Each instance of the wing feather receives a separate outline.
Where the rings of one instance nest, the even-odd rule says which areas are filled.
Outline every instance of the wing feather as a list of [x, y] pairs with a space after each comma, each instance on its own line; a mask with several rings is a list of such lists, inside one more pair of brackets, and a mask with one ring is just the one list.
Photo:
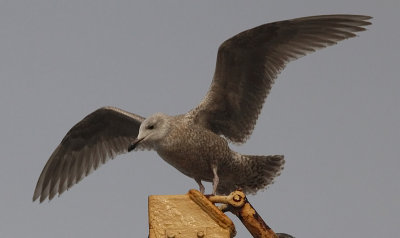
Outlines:
[[372, 17], [357, 15], [321, 15], [294, 19], [265, 24], [243, 32], [227, 40], [219, 47], [214, 77], [208, 93], [197, 107], [186, 114], [186, 118], [218, 134], [223, 135], [233, 142], [240, 143], [245, 142], [252, 132], [264, 102], [278, 74], [283, 70], [287, 63], [322, 48], [333, 45], [342, 40], [356, 36], [356, 32], [364, 31], [366, 25], [371, 25], [368, 21]]
[[104, 107], [95, 111], [87, 116], [73, 127], [72, 127], [52, 154], [46, 164], [38, 180], [33, 197], [34, 201], [39, 198], [42, 203], [47, 197], [50, 201], [57, 194], [61, 195], [65, 191], [81, 180], [107, 161], [122, 153], [126, 153], [130, 140], [137, 137], [140, 125], [144, 119], [143, 117], [130, 113], [114, 107]]

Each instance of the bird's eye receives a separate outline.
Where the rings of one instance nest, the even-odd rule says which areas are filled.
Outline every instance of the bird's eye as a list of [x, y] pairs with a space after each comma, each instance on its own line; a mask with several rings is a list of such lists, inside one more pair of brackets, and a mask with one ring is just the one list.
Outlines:
[[154, 129], [154, 125], [149, 125], [145, 128], [150, 130]]

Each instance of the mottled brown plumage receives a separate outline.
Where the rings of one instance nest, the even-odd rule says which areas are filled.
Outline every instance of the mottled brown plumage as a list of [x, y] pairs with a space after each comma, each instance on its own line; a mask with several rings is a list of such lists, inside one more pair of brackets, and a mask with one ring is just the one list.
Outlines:
[[[151, 149], [155, 149], [164, 160], [176, 168], [184, 174], [198, 181], [200, 187], [203, 191], [201, 181], [205, 181], [214, 182], [215, 186], [216, 192], [220, 194], [228, 194], [237, 188], [241, 188], [247, 193], [253, 193], [271, 183], [273, 178], [276, 177], [283, 168], [284, 161], [282, 156], [278, 155], [272, 156], [254, 156], [242, 155], [230, 149], [226, 140], [218, 135], [195, 124], [181, 116], [171, 117], [162, 114], [152, 116], [153, 120], [145, 121], [142, 129], [143, 133], [139, 132], [138, 138], [147, 137], [146, 132], [146, 125], [153, 125], [156, 131], [159, 127], [159, 121], [164, 120], [161, 124], [168, 124], [165, 127], [167, 131], [161, 140], [149, 140], [156, 141], [151, 145], [141, 145], [141, 148]], [[219, 183], [215, 183], [215, 178], [212, 168], [217, 168]]]
[[200, 181], [213, 181], [213, 193], [226, 194], [237, 188], [241, 188], [248, 193], [254, 193], [268, 185], [280, 173], [284, 163], [283, 156], [264, 156], [242, 155], [231, 150], [227, 142], [244, 143], [251, 134], [266, 98], [277, 76], [287, 63], [314, 51], [334, 44], [342, 40], [356, 36], [355, 32], [363, 31], [365, 26], [370, 24], [367, 20], [372, 17], [356, 15], [326, 15], [300, 18], [266, 24], [243, 32], [227, 40], [219, 47], [214, 77], [208, 93], [198, 106], [186, 114], [173, 116], [158, 113], [146, 119], [137, 115], [112, 107], [101, 108], [90, 114], [70, 130], [50, 157], [41, 174], [34, 192], [33, 201], [38, 198], [42, 201], [62, 193], [109, 159], [120, 153], [124, 153], [137, 147], [156, 150], [162, 158], [187, 176], [194, 178], [204, 193], [204, 188]]

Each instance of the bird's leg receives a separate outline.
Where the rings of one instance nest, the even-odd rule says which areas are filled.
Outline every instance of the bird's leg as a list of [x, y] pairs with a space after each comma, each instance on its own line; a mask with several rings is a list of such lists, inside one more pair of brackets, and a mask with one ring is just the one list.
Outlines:
[[215, 195], [216, 195], [216, 192], [219, 181], [219, 178], [217, 172], [217, 167], [216, 165], [212, 165], [211, 167], [213, 172], [214, 177], [213, 178], [213, 190], [212, 194]]
[[203, 194], [204, 194], [205, 190], [205, 188], [202, 183], [201, 180], [202, 179], [195, 178], [195, 181], [198, 183], [200, 192]]

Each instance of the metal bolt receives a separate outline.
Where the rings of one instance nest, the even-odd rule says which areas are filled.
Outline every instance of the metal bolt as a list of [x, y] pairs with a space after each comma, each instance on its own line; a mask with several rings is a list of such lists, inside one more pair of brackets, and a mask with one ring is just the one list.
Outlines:
[[198, 233], [197, 231], [197, 237], [199, 238], [203, 238], [205, 235], [203, 231], [199, 231]]
[[237, 194], [236, 193], [233, 197], [233, 200], [236, 202], [240, 202], [241, 200], [241, 196]]

